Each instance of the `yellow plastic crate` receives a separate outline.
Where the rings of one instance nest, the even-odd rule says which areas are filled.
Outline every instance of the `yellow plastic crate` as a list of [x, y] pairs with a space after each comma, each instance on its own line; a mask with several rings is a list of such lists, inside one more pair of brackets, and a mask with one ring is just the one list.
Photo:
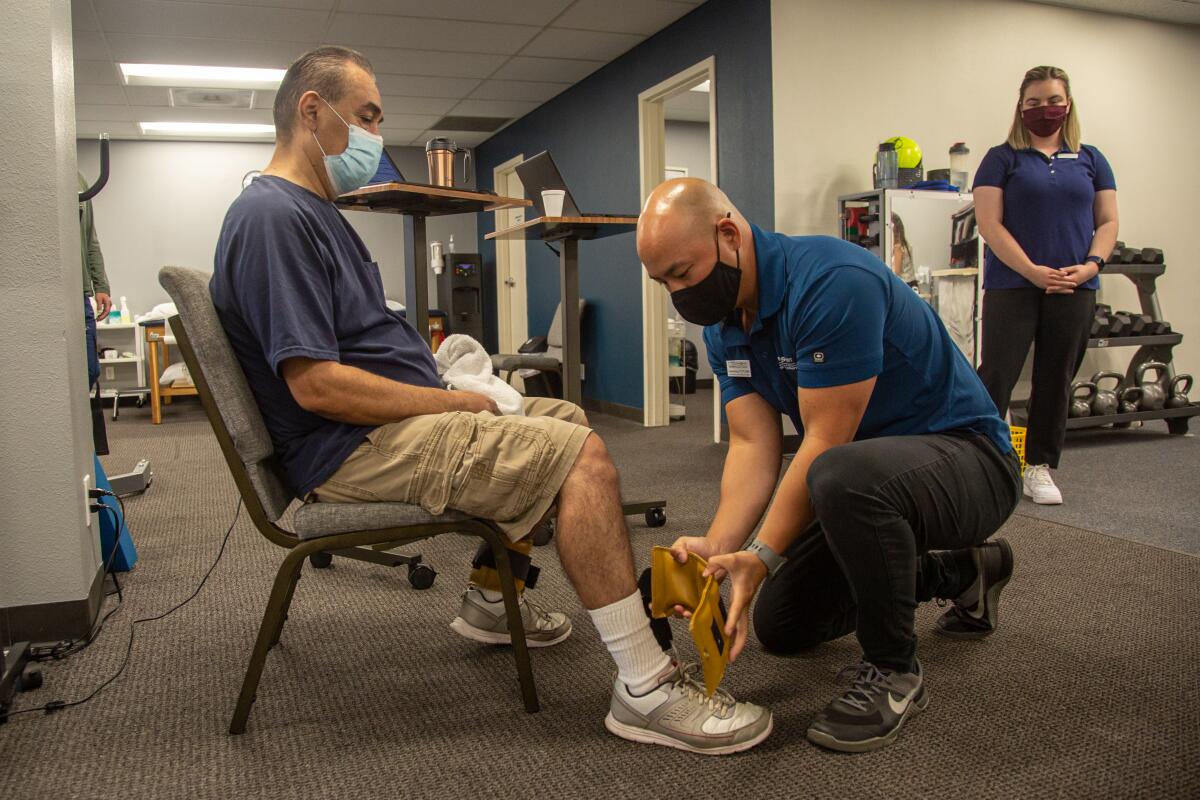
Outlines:
[[1018, 426], [1010, 426], [1010, 430], [1011, 442], [1014, 450], [1018, 455], [1022, 476], [1026, 468], [1025, 449], [1026, 436], [1027, 428]]

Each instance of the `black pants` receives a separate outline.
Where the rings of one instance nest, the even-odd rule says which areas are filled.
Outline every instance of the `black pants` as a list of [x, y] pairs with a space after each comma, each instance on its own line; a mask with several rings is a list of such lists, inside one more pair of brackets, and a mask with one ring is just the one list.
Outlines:
[[[1018, 462], [1013, 454], [1002, 454], [988, 439], [967, 432], [873, 439], [835, 447], [814, 461], [807, 480], [817, 521], [788, 548], [786, 565], [762, 584], [753, 615], [755, 633], [766, 650], [788, 655], [856, 631], [866, 659], [881, 668], [911, 671], [915, 660], [914, 614], [918, 602], [958, 596], [975, 578], [968, 548], [985, 540], [1001, 526], [1015, 507], [1021, 491]], [[662, 620], [653, 623], [660, 644], [669, 645], [669, 629]], [[648, 596], [648, 574], [643, 576], [643, 592]]]
[[1002, 417], [1007, 413], [1012, 393], [1032, 344], [1034, 355], [1025, 460], [1030, 464], [1044, 464], [1057, 468], [1064, 444], [1070, 385], [1085, 355], [1095, 304], [1095, 290], [1077, 290], [1071, 294], [1047, 294], [1039, 288], [987, 290], [984, 295], [982, 318], [982, 354], [979, 375]]

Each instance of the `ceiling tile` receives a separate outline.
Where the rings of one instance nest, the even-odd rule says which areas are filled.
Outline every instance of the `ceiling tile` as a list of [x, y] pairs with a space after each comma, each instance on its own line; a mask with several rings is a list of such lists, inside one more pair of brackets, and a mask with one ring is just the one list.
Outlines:
[[76, 131], [77, 137], [84, 137], [91, 138], [107, 132], [112, 138], [126, 138], [136, 136], [141, 132], [135, 123], [127, 121], [103, 120], [76, 120]]
[[536, 27], [514, 25], [371, 15], [335, 13], [326, 39], [339, 42], [351, 47], [358, 45], [379, 45], [391, 47], [426, 49], [432, 44], [443, 43], [448, 48], [464, 52], [508, 54], [516, 53], [540, 30]]
[[75, 101], [77, 105], [126, 105], [128, 101], [122, 87], [118, 85], [89, 85], [85, 84], [75, 86]]
[[451, 78], [442, 78], [401, 75], [383, 75], [377, 74], [376, 79], [382, 95], [398, 96], [446, 98], [458, 98], [465, 97], [481, 82], [477, 79]]
[[444, 51], [416, 50], [405, 50], [387, 47], [369, 46], [361, 50], [371, 62], [376, 72], [383, 73], [448, 77], [487, 78], [509, 58], [499, 54], [459, 53]]
[[416, 129], [417, 130], [426, 128], [440, 119], [441, 115], [425, 115], [400, 113], [395, 110], [389, 111], [385, 110], [385, 121], [388, 127], [393, 129], [398, 128]]
[[598, 32], [551, 28], [543, 31], [521, 51], [521, 55], [557, 58], [581, 58], [605, 61], [609, 61], [624, 53], [643, 40], [644, 36], [619, 33]]
[[509, 101], [493, 100], [479, 100], [467, 99], [455, 106], [451, 111], [452, 115], [459, 116], [520, 117], [542, 104], [536, 102]]
[[75, 60], [109, 60], [110, 56], [108, 47], [102, 34], [98, 32], [88, 31], [78, 31], [73, 34], [73, 53]]
[[155, 63], [274, 68], [284, 68], [309, 49], [316, 46], [316, 42], [287, 42], [209, 39], [180, 37], [108, 34], [106, 38], [115, 61], [134, 63]]
[[341, 0], [338, 10], [343, 12], [394, 15], [468, 21], [495, 22], [544, 26], [570, 4], [572, 0], [522, 0], [518, 2], [496, 2], [492, 0], [440, 0], [436, 4], [425, 0]]
[[[239, 5], [249, 5], [276, 8], [290, 8], [327, 11], [333, 8], [336, 0], [215, 0], [226, 4]], [[195, 0], [165, 0], [169, 2], [192, 2]]]
[[254, 108], [259, 109], [272, 109], [277, 92], [272, 90], [255, 90]]
[[149, 106], [131, 106], [129, 110], [129, 119], [135, 122], [142, 121], [176, 121], [230, 123], [260, 123], [271, 124], [273, 120], [270, 110], [241, 110], [190, 108], [180, 108]]
[[76, 120], [96, 120], [129, 121], [133, 119], [131, 109], [126, 105], [98, 105], [76, 104]]
[[381, 87], [385, 120], [390, 121], [392, 114], [428, 114], [440, 116], [446, 113], [457, 101], [456, 99], [444, 98], [436, 98], [393, 96], [384, 93]]
[[571, 28], [595, 31], [617, 32], [649, 36], [663, 29], [676, 20], [695, 9], [695, 6], [670, 0], [581, 0], [572, 5], [568, 11], [554, 21], [552, 28]]
[[142, 86], [126, 86], [124, 91], [130, 105], [143, 106], [170, 106], [170, 89], [166, 87]]
[[162, 0], [93, 0], [102, 29], [107, 33], [114, 33], [234, 39], [284, 39], [290, 41], [306, 41], [321, 39], [329, 14], [324, 11], [319, 11], [205, 3], [169, 2]]
[[553, 59], [518, 56], [511, 59], [491, 77], [497, 79], [514, 80], [545, 81], [551, 78], [564, 81], [577, 82], [601, 67], [606, 62], [597, 60]]
[[522, 81], [489, 80], [480, 85], [469, 97], [473, 99], [498, 100], [515, 100], [544, 102], [566, 90], [572, 84], [564, 83], [557, 83]]
[[72, 31], [99, 31], [101, 29], [96, 19], [90, 0], [72, 0], [71, 6], [72, 10]]
[[102, 85], [121, 86], [117, 66], [110, 60], [85, 60], [75, 59], [74, 64], [74, 78], [76, 86], [85, 85]]
[[[385, 144], [407, 146], [415, 139], [419, 138], [423, 135], [423, 130], [381, 128], [380, 133], [384, 140]], [[424, 181], [425, 176], [421, 175], [406, 175], [405, 177], [411, 180]]]

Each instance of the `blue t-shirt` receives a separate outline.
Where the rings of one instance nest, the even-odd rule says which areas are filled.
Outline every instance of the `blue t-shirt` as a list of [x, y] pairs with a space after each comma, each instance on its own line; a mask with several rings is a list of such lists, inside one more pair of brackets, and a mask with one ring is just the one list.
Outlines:
[[971, 365], [956, 346], [932, 308], [881, 261], [861, 247], [827, 236], [790, 237], [752, 227], [757, 261], [759, 316], [748, 335], [734, 317], [704, 330], [711, 367], [719, 382], [724, 404], [753, 391], [790, 418], [802, 435], [797, 388], [821, 388], [850, 384], [874, 377], [878, 379], [854, 439], [966, 430], [989, 437], [1003, 454], [1011, 451], [1009, 431]]
[[397, 313], [387, 309], [380, 272], [360, 238], [332, 203], [295, 184], [274, 176], [261, 176], [242, 192], [227, 212], [217, 245], [210, 293], [264, 419], [289, 486], [300, 498], [327, 480], [373, 428], [337, 422], [302, 409], [293, 397], [281, 373], [281, 363], [292, 356], [340, 362], [405, 384], [441, 388], [432, 354], [417, 332]]
[[[1096, 191], [1117, 189], [1111, 166], [1097, 148], [1083, 144], [1077, 154], [1064, 147], [1051, 158], [1035, 149], [1015, 150], [1006, 143], [990, 149], [977, 170], [973, 187], [996, 187], [1003, 190], [1003, 224], [1035, 265], [1060, 268], [1083, 263], [1088, 256], [1095, 230], [1094, 204]], [[1003, 263], [988, 247], [985, 253], [984, 289], [1035, 288], [1033, 284]], [[1086, 289], [1098, 289], [1099, 281], [1097, 276], [1080, 287]]]

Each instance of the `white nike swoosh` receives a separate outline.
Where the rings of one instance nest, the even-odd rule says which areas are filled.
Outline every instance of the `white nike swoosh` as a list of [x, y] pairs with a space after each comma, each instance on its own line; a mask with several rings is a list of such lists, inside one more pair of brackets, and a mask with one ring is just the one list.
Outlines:
[[904, 714], [911, 702], [911, 697], [903, 697], [899, 703], [896, 700], [892, 694], [888, 691], [887, 695], [888, 703], [893, 713], [900, 715]]

